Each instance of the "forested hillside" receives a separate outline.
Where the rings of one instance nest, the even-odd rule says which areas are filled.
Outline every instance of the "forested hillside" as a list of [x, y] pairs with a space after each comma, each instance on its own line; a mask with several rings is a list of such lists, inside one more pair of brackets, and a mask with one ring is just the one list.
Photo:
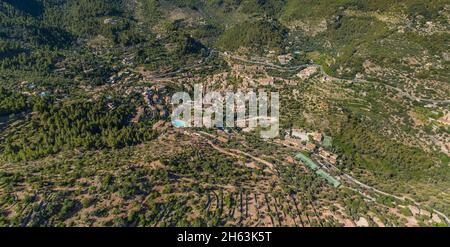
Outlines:
[[[450, 2], [445, 0], [65, 0], [2, 0], [0, 4], [0, 225], [55, 225], [174, 226], [305, 225], [310, 226], [363, 225], [393, 226], [441, 225], [446, 222], [432, 210], [449, 214], [450, 134]], [[257, 138], [260, 129], [249, 133], [244, 130], [177, 129], [170, 125], [171, 95], [179, 91], [192, 91], [193, 84], [203, 83], [205, 90], [260, 90], [281, 92], [281, 136], [274, 141]], [[334, 189], [292, 156], [298, 152], [308, 155], [320, 164], [334, 163], [323, 169], [346, 186]], [[345, 179], [350, 176], [388, 192], [382, 196], [366, 188], [355, 190], [357, 183]], [[244, 202], [250, 213], [243, 213]], [[389, 198], [389, 192], [400, 196]], [[300, 132], [294, 139], [291, 132]]]

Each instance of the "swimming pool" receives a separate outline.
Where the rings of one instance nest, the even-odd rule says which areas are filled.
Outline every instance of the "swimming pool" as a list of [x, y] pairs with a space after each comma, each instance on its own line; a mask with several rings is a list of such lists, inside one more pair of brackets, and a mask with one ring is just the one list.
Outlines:
[[188, 124], [184, 121], [180, 120], [177, 119], [177, 120], [172, 121], [172, 125], [177, 128], [186, 127], [187, 125]]

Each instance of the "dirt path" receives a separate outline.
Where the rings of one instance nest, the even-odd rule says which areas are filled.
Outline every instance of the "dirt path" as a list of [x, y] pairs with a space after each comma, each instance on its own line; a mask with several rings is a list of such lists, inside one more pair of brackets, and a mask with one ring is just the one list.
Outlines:
[[[208, 138], [211, 138], [212, 138], [212, 135], [203, 132], [199, 132], [203, 134], [195, 133], [191, 134], [194, 135], [198, 136], [202, 138], [213, 148], [221, 153], [238, 159], [245, 160], [245, 157], [250, 158], [257, 162], [265, 165], [269, 168], [272, 173], [274, 169], [274, 164], [269, 162], [265, 160], [254, 156], [250, 154], [249, 153], [234, 149], [226, 149], [219, 146], [215, 144], [210, 140]], [[207, 135], [207, 139], [206, 137], [202, 135]]]

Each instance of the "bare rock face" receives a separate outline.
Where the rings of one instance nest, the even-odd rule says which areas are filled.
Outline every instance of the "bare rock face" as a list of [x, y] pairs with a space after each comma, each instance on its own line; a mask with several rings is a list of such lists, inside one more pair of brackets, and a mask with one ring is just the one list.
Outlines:
[[445, 124], [450, 125], [450, 112], [447, 112], [445, 116], [444, 116], [440, 119], [438, 120], [442, 123]]
[[108, 18], [106, 19], [102, 22], [106, 25], [115, 25], [117, 24], [117, 20], [115, 20], [111, 18]]
[[308, 79], [318, 71], [318, 68], [313, 66], [309, 66], [311, 67], [308, 67], [298, 73], [297, 76], [298, 77], [302, 80], [304, 80]]

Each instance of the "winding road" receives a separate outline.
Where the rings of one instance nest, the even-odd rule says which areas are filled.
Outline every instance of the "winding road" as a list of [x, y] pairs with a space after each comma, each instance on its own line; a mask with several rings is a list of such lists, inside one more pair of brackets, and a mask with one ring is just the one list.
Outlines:
[[331, 79], [343, 82], [356, 83], [362, 83], [375, 84], [380, 86], [384, 86], [392, 90], [397, 91], [400, 95], [410, 99], [411, 100], [419, 102], [423, 102], [435, 104], [450, 104], [450, 99], [445, 100], [437, 99], [427, 99], [414, 96], [404, 91], [399, 88], [383, 83], [375, 81], [370, 81], [362, 79], [345, 79], [337, 78], [327, 74], [326, 73], [322, 65], [316, 64], [307, 64], [295, 66], [290, 67], [277, 65], [269, 62], [261, 61], [257, 61], [249, 59], [244, 58], [240, 56], [230, 55], [226, 55], [221, 53], [222, 56], [243, 62], [248, 63], [265, 66], [271, 69], [277, 70], [283, 72], [294, 72], [299, 71], [307, 67], [315, 67], [319, 69], [322, 76], [327, 77]]
[[[372, 191], [377, 194], [384, 196], [390, 197], [400, 201], [405, 202], [408, 200], [410, 201], [416, 206], [420, 208], [423, 208], [424, 206], [413, 199], [409, 197], [404, 196], [402, 197], [397, 196], [393, 194], [382, 191], [374, 187], [361, 182], [353, 177], [345, 173], [341, 170], [335, 166], [329, 163], [326, 164], [331, 167], [337, 172], [341, 174], [339, 177], [342, 179], [347, 180], [347, 182], [350, 182], [355, 184], [364, 189]], [[445, 220], [447, 225], [450, 226], [450, 221], [449, 217], [440, 211], [435, 209], [431, 207], [429, 207], [432, 211], [440, 216]], [[318, 162], [322, 167], [323, 168], [324, 168], [322, 163]], [[363, 191], [358, 191], [359, 193], [364, 194]]]

